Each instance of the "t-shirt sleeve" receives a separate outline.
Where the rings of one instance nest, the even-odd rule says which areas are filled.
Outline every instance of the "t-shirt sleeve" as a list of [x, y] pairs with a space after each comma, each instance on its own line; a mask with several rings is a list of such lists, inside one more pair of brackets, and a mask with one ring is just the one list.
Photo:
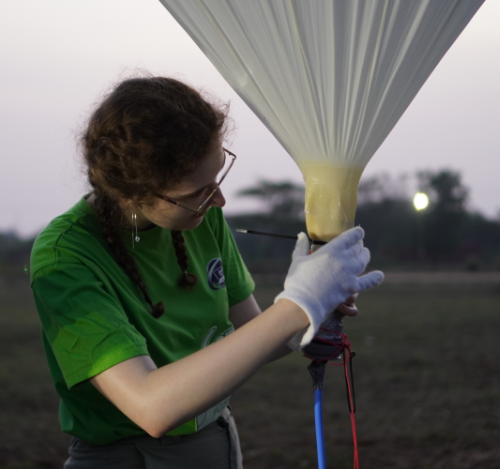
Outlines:
[[222, 260], [229, 302], [229, 306], [233, 306], [249, 297], [255, 289], [255, 284], [240, 254], [233, 236], [228, 225], [223, 216], [221, 209], [216, 210], [217, 217], [215, 229], [215, 233], [222, 255]]
[[35, 302], [39, 313], [44, 334], [55, 356], [68, 388], [88, 379], [121, 362], [136, 356], [148, 354], [146, 340], [129, 321], [118, 300], [113, 294], [106, 290], [104, 283], [97, 274], [83, 264], [73, 263], [58, 264], [44, 268], [37, 272], [32, 284]]

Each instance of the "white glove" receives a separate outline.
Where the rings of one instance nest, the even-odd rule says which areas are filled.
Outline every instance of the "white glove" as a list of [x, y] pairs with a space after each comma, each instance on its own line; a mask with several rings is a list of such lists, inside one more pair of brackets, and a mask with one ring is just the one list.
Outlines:
[[310, 255], [308, 238], [303, 232], [298, 235], [298, 240], [292, 256], [292, 262], [284, 286], [284, 291], [276, 297], [275, 303], [281, 299], [288, 299], [301, 307], [310, 319], [310, 325], [298, 333], [287, 343], [292, 350], [300, 350], [310, 342], [326, 316], [351, 295], [379, 285], [385, 277], [381, 271], [374, 271], [358, 277], [365, 269], [370, 259], [370, 254], [367, 248], [363, 247], [364, 232], [359, 226], [343, 233]]

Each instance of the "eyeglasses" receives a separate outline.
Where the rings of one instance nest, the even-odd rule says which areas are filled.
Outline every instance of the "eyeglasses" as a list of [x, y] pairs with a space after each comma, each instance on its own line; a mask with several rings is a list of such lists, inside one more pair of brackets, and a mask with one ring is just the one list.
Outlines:
[[[219, 177], [215, 187], [208, 196], [201, 204], [197, 209], [192, 208], [184, 205], [178, 202], [173, 199], [163, 196], [159, 194], [154, 194], [154, 196], [165, 201], [191, 211], [198, 215], [206, 206], [211, 199], [219, 189], [220, 186], [234, 164], [237, 157], [235, 154], [224, 148], [223, 147], [224, 155], [224, 164]], [[228, 166], [226, 168], [226, 154], [230, 155], [232, 159]]]

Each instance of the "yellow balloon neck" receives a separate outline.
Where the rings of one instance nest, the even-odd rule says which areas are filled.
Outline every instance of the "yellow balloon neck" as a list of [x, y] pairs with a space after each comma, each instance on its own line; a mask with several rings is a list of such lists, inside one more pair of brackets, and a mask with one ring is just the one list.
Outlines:
[[307, 231], [312, 240], [329, 241], [354, 226], [357, 198], [358, 185], [364, 168], [356, 167], [345, 167], [328, 163], [304, 160], [298, 163], [306, 184], [305, 207]]

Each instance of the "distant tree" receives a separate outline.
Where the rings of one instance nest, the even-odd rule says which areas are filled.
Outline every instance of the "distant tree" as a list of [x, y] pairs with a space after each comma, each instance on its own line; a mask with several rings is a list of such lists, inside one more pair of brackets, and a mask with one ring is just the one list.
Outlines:
[[489, 220], [479, 213], [469, 213], [463, 225], [461, 241], [458, 251], [458, 256], [464, 261], [471, 257], [477, 257], [483, 265], [488, 265], [500, 270], [500, 222], [496, 220]]
[[469, 191], [462, 183], [460, 173], [449, 169], [445, 169], [434, 172], [428, 170], [417, 173], [420, 189], [430, 194], [431, 204], [423, 215], [424, 229], [424, 242], [427, 253], [432, 257], [437, 259], [450, 258], [456, 253], [462, 238], [462, 230], [468, 214], [466, 207]]
[[14, 232], [7, 232], [5, 233], [0, 233], [0, 268], [5, 267], [16, 268], [20, 270], [24, 269], [25, 266], [29, 265], [29, 261], [31, 250], [34, 240], [35, 239], [22, 239]]
[[305, 190], [304, 186], [288, 181], [271, 181], [262, 179], [254, 186], [242, 189], [237, 195], [240, 197], [250, 197], [259, 200], [262, 204], [263, 213], [267, 214], [278, 220], [303, 220], [304, 216], [304, 196]]
[[[432, 203], [425, 211], [417, 213], [414, 208], [409, 193], [406, 177], [401, 176], [394, 178], [385, 173], [363, 179], [360, 185], [356, 220], [366, 231], [365, 241], [371, 252], [374, 265], [385, 268], [398, 267], [409, 268], [416, 263], [422, 267], [418, 254], [420, 227], [422, 221], [426, 256], [424, 265], [448, 266], [453, 263], [463, 269], [467, 261], [476, 260], [477, 269], [500, 267], [500, 221], [487, 219], [480, 214], [468, 212], [467, 205], [469, 191], [462, 182], [460, 173], [449, 169], [435, 171], [422, 171], [417, 174], [420, 189], [429, 194]], [[254, 198], [262, 203], [262, 210], [255, 213], [227, 217], [231, 228], [244, 228], [291, 235], [306, 230], [303, 211], [304, 197], [304, 187], [288, 181], [273, 182], [261, 179], [255, 186], [240, 190], [240, 196]], [[252, 273], [273, 272], [287, 272], [294, 241], [235, 233], [235, 239]]]
[[[304, 186], [288, 181], [278, 181], [260, 180], [254, 186], [243, 188], [237, 196], [252, 198], [260, 202], [261, 209], [251, 214], [246, 213], [237, 215], [226, 216], [227, 222], [233, 230], [240, 228], [293, 236], [302, 231], [306, 231], [304, 213]], [[290, 258], [295, 242], [287, 239], [248, 235], [235, 232], [234, 236], [244, 260], [252, 273], [275, 272], [285, 273], [290, 263]]]
[[418, 182], [421, 189], [429, 192], [434, 201], [434, 210], [444, 211], [449, 213], [462, 214], [466, 213], [466, 205], [470, 191], [462, 183], [461, 173], [448, 169], [444, 169], [436, 172], [428, 171], [421, 171], [417, 173]]
[[356, 215], [356, 223], [365, 229], [366, 234], [365, 243], [371, 250], [373, 262], [380, 266], [384, 266], [413, 261], [416, 255], [417, 243], [416, 237], [417, 231], [415, 216], [411, 201], [408, 196], [407, 177], [403, 175], [395, 179], [386, 173], [381, 173], [361, 180], [358, 192], [358, 205]]
[[379, 201], [365, 202], [359, 205], [356, 215], [356, 223], [362, 226], [366, 233], [365, 243], [370, 249], [374, 262], [381, 266], [393, 264], [413, 262], [417, 255], [418, 232], [417, 221], [412, 203], [409, 199], [387, 197]]
[[358, 205], [363, 205], [369, 203], [380, 202], [384, 200], [408, 200], [408, 190], [407, 175], [403, 174], [395, 178], [391, 177], [391, 175], [387, 173], [380, 173], [369, 177], [363, 177], [360, 182], [358, 190]]

